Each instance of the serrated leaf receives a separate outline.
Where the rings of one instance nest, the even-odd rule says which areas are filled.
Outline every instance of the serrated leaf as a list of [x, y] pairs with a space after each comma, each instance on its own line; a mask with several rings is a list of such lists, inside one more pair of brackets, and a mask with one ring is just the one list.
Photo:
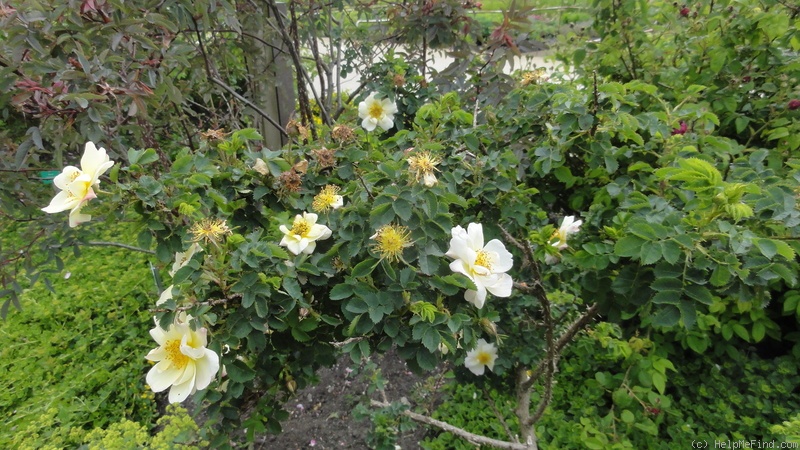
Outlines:
[[692, 284], [685, 286], [684, 291], [686, 295], [695, 300], [706, 305], [711, 305], [713, 302], [713, 297], [710, 291], [706, 287]]
[[338, 284], [331, 289], [329, 296], [330, 300], [341, 300], [353, 296], [353, 287], [348, 284]]
[[653, 316], [652, 321], [653, 325], [663, 327], [672, 327], [678, 324], [680, 320], [681, 316], [679, 309], [673, 305], [667, 305], [659, 311]]
[[403, 221], [407, 221], [411, 218], [412, 212], [412, 206], [410, 202], [401, 198], [397, 198], [392, 204], [394, 211]]
[[354, 278], [358, 278], [365, 277], [371, 274], [377, 266], [380, 260], [368, 259], [356, 265], [353, 269], [351, 274]]
[[680, 247], [676, 242], [671, 240], [666, 241], [662, 241], [661, 244], [662, 253], [664, 260], [671, 264], [677, 263], [683, 253]]
[[680, 301], [681, 295], [680, 291], [667, 290], [658, 292], [652, 297], [652, 302], [656, 304], [664, 304], [677, 305]]
[[650, 265], [655, 263], [660, 260], [662, 256], [662, 252], [661, 247], [658, 242], [643, 242], [640, 253], [640, 259], [643, 265]]
[[617, 241], [614, 248], [615, 254], [624, 257], [633, 257], [638, 256], [641, 250], [641, 246], [645, 241], [639, 237], [633, 236], [625, 236]]
[[766, 258], [770, 259], [777, 254], [777, 246], [773, 240], [767, 239], [754, 239], [753, 243]]
[[378, 228], [391, 222], [394, 218], [395, 213], [392, 208], [392, 202], [388, 202], [375, 206], [370, 213], [370, 225], [372, 228], [377, 230]]

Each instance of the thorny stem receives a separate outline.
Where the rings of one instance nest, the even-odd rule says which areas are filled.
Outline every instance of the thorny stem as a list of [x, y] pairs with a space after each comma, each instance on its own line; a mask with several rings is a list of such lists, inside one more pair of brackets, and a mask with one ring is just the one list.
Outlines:
[[[401, 414], [415, 421], [439, 428], [444, 431], [449, 432], [466, 440], [476, 445], [486, 445], [492, 447], [501, 449], [522, 450], [537, 450], [538, 448], [535, 443], [529, 444], [507, 442], [471, 433], [458, 427], [452, 425], [421, 414], [415, 413], [409, 410], [404, 410]], [[371, 405], [377, 407], [385, 408], [391, 405], [386, 402], [371, 400]]]

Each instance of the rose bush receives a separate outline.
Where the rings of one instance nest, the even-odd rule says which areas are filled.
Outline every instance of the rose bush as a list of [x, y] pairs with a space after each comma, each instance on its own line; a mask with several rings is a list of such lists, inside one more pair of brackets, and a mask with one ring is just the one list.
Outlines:
[[[800, 214], [795, 203], [800, 181], [794, 109], [775, 107], [794, 97], [776, 86], [796, 90], [800, 68], [782, 61], [797, 48], [798, 28], [785, 26], [788, 6], [775, 4], [768, 11], [751, 11], [737, 3], [706, 5], [698, 25], [665, 2], [648, 3], [648, 12], [671, 26], [657, 31], [679, 42], [693, 33], [728, 51], [692, 53], [681, 45], [666, 45], [674, 58], [667, 91], [659, 74], [665, 58], [657, 39], [633, 19], [643, 6], [601, 1], [596, 28], [609, 39], [574, 50], [569, 59], [583, 64], [573, 79], [488, 85], [481, 68], [462, 92], [431, 93], [401, 127], [393, 128], [397, 85], [382, 85], [380, 101], [372, 94], [346, 109], [337, 124], [319, 125], [315, 136], [300, 132], [283, 148], [265, 148], [255, 129], [203, 133], [196, 144], [161, 153], [151, 149], [116, 147], [121, 163], [108, 177], [117, 186], [102, 199], [107, 221], [134, 214], [141, 227], [139, 246], [153, 251], [162, 267], [173, 267], [172, 284], [146, 305], [156, 315], [159, 349], [148, 358], [157, 362], [147, 379], [156, 391], [171, 389], [169, 401], [181, 401], [191, 392], [206, 405], [215, 449], [231, 445], [226, 431], [241, 423], [250, 439], [257, 433], [279, 431], [284, 399], [314, 380], [314, 371], [345, 351], [355, 362], [392, 348], [416, 371], [433, 371], [445, 364], [455, 367], [456, 380], [490, 384], [513, 392], [515, 426], [504, 436], [491, 438], [459, 431], [470, 442], [509, 448], [537, 448], [536, 425], [552, 402], [559, 359], [570, 341], [588, 326], [599, 336], [612, 327], [637, 345], [615, 347], [631, 362], [623, 376], [596, 375], [605, 390], [629, 387], [639, 401], [622, 402], [608, 421], [636, 419], [657, 436], [660, 425], [650, 411], [668, 403], [673, 360], [686, 349], [743, 358], [740, 344], [780, 344], [782, 353], [799, 355], [797, 336], [788, 332], [798, 319], [797, 260]], [[731, 77], [742, 48], [740, 38], [771, 56], [751, 60], [764, 71], [755, 85]], [[95, 176], [64, 169], [83, 183], [63, 209], [95, 208], [99, 201], [86, 205]], [[443, 427], [425, 415], [380, 399], [373, 405], [418, 422]], [[704, 30], [726, 22], [747, 31], [747, 37], [707, 37]], [[635, 373], [637, 385], [630, 387], [629, 373]], [[503, 43], [511, 38], [500, 28]]]

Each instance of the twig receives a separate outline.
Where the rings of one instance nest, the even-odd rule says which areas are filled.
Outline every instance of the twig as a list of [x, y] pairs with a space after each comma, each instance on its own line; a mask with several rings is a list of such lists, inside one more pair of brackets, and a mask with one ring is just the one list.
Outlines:
[[493, 399], [485, 387], [483, 389], [484, 395], [488, 402], [497, 419], [503, 427], [510, 441], [515, 443], [519, 443], [517, 436], [513, 433], [505, 420], [503, 416], [498, 409]]
[[149, 254], [155, 254], [155, 252], [150, 250], [130, 245], [115, 242], [97, 241], [91, 241], [86, 243], [86, 245], [95, 246], [109, 246], [123, 248], [129, 250], [136, 251]]
[[[501, 449], [520, 450], [537, 450], [538, 448], [535, 443], [526, 444], [503, 441], [474, 434], [455, 426], [409, 410], [404, 410], [401, 414], [415, 421], [439, 428], [444, 431], [451, 433], [477, 445], [485, 445]], [[371, 400], [371, 405], [384, 408], [390, 406], [389, 403]]]
[[[585, 311], [580, 317], [573, 322], [554, 344], [556, 354], [560, 354], [563, 349], [574, 337], [582, 329], [594, 318], [597, 313], [598, 308], [598, 304], [593, 304], [590, 308]], [[529, 378], [522, 383], [521, 388], [528, 389], [542, 373], [545, 368], [545, 361], [543, 359], [531, 373]]]
[[238, 93], [236, 91], [221, 80], [210, 76], [209, 79], [216, 84], [221, 87], [232, 95], [238, 100], [244, 103], [255, 111], [277, 129], [283, 136], [288, 138], [288, 135], [284, 129], [268, 114], [249, 100]]
[[[174, 310], [179, 312], [186, 311], [197, 306], [214, 306], [222, 304], [226, 304], [230, 301], [237, 298], [241, 298], [243, 294], [232, 294], [230, 298], [215, 299], [199, 302], [191, 303], [193, 304], [178, 307]], [[168, 312], [172, 310], [164, 308], [154, 308], [149, 310], [151, 312]]]

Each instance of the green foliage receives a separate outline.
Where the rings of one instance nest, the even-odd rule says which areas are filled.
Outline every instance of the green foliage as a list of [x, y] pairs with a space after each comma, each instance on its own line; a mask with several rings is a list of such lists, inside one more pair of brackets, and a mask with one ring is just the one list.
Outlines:
[[176, 405], [169, 405], [165, 414], [157, 422], [158, 432], [151, 436], [145, 426], [127, 419], [112, 424], [105, 429], [96, 428], [87, 434], [84, 439], [86, 450], [116, 449], [123, 450], [151, 449], [158, 450], [182, 449], [197, 450], [208, 447], [208, 442], [203, 440], [198, 434], [199, 428], [186, 409]]
[[[156, 411], [153, 394], [146, 390], [143, 375], [146, 364], [142, 357], [146, 348], [151, 345], [147, 332], [152, 319], [142, 304], [151, 296], [152, 284], [145, 257], [135, 254], [128, 257], [129, 266], [120, 266], [117, 261], [124, 250], [107, 247], [85, 249], [79, 257], [71, 256], [64, 258], [65, 273], [53, 283], [54, 293], [40, 285], [25, 291], [22, 297], [24, 310], [12, 312], [1, 324], [0, 366], [5, 387], [0, 394], [0, 411], [7, 429], [0, 437], [0, 448], [53, 448], [76, 447], [86, 430], [104, 426], [124, 416], [146, 424], [154, 418]], [[115, 226], [111, 231], [130, 233], [130, 226]]]
[[[518, 50], [509, 32], [526, 18], [527, 7], [511, 12], [490, 37], [488, 55], [460, 60], [429, 84], [425, 66], [393, 53], [371, 67], [367, 86], [399, 104], [392, 133], [359, 130], [354, 105], [343, 104], [338, 136], [322, 99], [315, 103], [324, 125], [280, 148], [267, 148], [235, 107], [228, 110], [233, 133], [206, 133], [198, 143], [185, 131], [188, 146], [161, 139], [169, 151], [159, 153], [150, 124], [170, 124], [170, 108], [190, 116], [187, 95], [215, 105], [220, 93], [195, 79], [219, 85], [210, 66], [186, 59], [205, 40], [229, 67], [228, 81], [246, 77], [241, 59], [246, 51], [210, 29], [253, 25], [224, 1], [212, 18], [205, 3], [171, 5], [169, 16], [148, 10], [145, 17], [157, 32], [118, 31], [129, 5], [114, 1], [88, 13], [28, 6], [5, 32], [8, 56], [25, 35], [38, 58], [14, 60], [27, 81], [15, 86], [19, 105], [46, 109], [55, 119], [30, 128], [15, 156], [21, 161], [48, 136], [99, 139], [108, 131], [119, 150], [109, 193], [94, 202], [109, 221], [136, 214], [138, 246], [153, 250], [160, 268], [172, 266], [175, 254], [197, 241], [205, 251], [171, 275], [173, 297], [155, 309], [152, 291], [135, 314], [106, 309], [144, 327], [153, 312], [163, 328], [184, 311], [209, 331], [209, 348], [218, 354], [226, 371], [195, 397], [206, 406], [209, 447], [230, 447], [233, 425], [247, 428], [246, 438], [280, 431], [282, 401], [315, 379], [314, 371], [345, 351], [355, 362], [392, 348], [416, 371], [433, 371], [446, 362], [459, 367], [480, 338], [497, 345], [500, 356], [480, 384], [504, 412], [514, 407], [502, 394], [535, 373], [533, 402], [544, 411], [554, 385], [553, 405], [535, 429], [543, 445], [642, 448], [655, 437], [682, 441], [697, 434], [696, 423], [710, 436], [757, 436], [759, 423], [777, 423], [796, 409], [797, 326], [800, 168], [797, 114], [787, 106], [800, 77], [797, 27], [784, 5], [774, 2], [701, 2], [685, 15], [669, 2], [599, 1], [595, 29], [603, 39], [561, 56], [579, 64], [572, 79], [520, 83], [491, 69]], [[513, 255], [514, 291], [506, 299], [490, 295], [481, 309], [466, 301], [465, 292], [479, 288], [477, 279], [453, 273], [448, 252], [455, 227], [481, 222], [485, 240], [499, 239]], [[423, 48], [457, 42], [464, 51], [475, 47], [453, 24], [472, 23], [460, 2], [433, 2], [390, 24]], [[282, 241], [298, 215], [314, 210], [331, 233], [297, 254]], [[505, 436], [490, 407], [445, 414], [491, 436]], [[387, 447], [403, 422], [396, 419], [405, 406], [394, 404], [377, 416], [373, 445]], [[604, 318], [581, 338], [552, 383], [552, 364], [579, 330], [589, 325], [596, 313]], [[148, 78], [156, 89], [146, 101], [133, 90], [118, 98], [101, 83], [134, 83], [126, 89], [145, 88], [129, 71]], [[135, 423], [121, 423], [96, 439], [144, 439]], [[329, 184], [344, 198], [340, 208], [320, 208], [316, 196]], [[99, 413], [82, 420], [62, 419], [75, 427], [106, 426]], [[472, 373], [459, 368], [453, 377], [458, 387], [476, 381]], [[583, 222], [580, 231], [556, 228], [568, 215]], [[773, 362], [759, 361], [753, 354], [774, 345]], [[24, 433], [42, 441], [37, 420], [30, 420]], [[22, 292], [18, 282], [3, 279], [5, 295]], [[52, 233], [70, 247], [84, 236]], [[469, 405], [471, 391], [455, 388], [456, 399]], [[71, 338], [71, 347], [89, 348], [88, 338]], [[164, 60], [158, 66], [143, 63], [154, 51]], [[566, 423], [580, 423], [580, 433], [560, 431]], [[112, 51], [124, 43], [130, 56], [121, 59]], [[75, 322], [91, 323], [88, 313], [77, 312]], [[69, 67], [54, 78], [48, 66]], [[52, 340], [52, 323], [38, 332]], [[103, 371], [90, 373], [105, 382], [111, 376]], [[160, 46], [167, 33], [177, 44]], [[44, 421], [53, 409], [37, 408]], [[117, 383], [100, 393], [120, 393]], [[427, 170], [411, 159], [425, 157]], [[352, 55], [370, 53], [362, 44]], [[126, 379], [125, 389], [142, 388]]]
[[[670, 361], [658, 355], [665, 350], [651, 341], [634, 336], [623, 340], [618, 327], [601, 322], [594, 331], [580, 338], [566, 353], [555, 384], [554, 401], [536, 427], [540, 448], [633, 448], [664, 449], [698, 440], [739, 440], [754, 436], [766, 441], [792, 435], [795, 426], [792, 421], [766, 430], [763, 424], [775, 422], [796, 408], [800, 398], [794, 390], [798, 377], [798, 365], [793, 358], [783, 357], [773, 360], [762, 360], [757, 355], [740, 353], [734, 361], [727, 355], [721, 358], [672, 356]], [[434, 416], [471, 432], [499, 439], [505, 439], [505, 430], [498, 425], [493, 408], [513, 424], [515, 402], [508, 388], [491, 391], [488, 398], [477, 385], [450, 382], [444, 389], [447, 397]], [[437, 433], [422, 444], [424, 449], [472, 448], [469, 444], [446, 433]], [[671, 386], [659, 394], [656, 374], [668, 374]]]

